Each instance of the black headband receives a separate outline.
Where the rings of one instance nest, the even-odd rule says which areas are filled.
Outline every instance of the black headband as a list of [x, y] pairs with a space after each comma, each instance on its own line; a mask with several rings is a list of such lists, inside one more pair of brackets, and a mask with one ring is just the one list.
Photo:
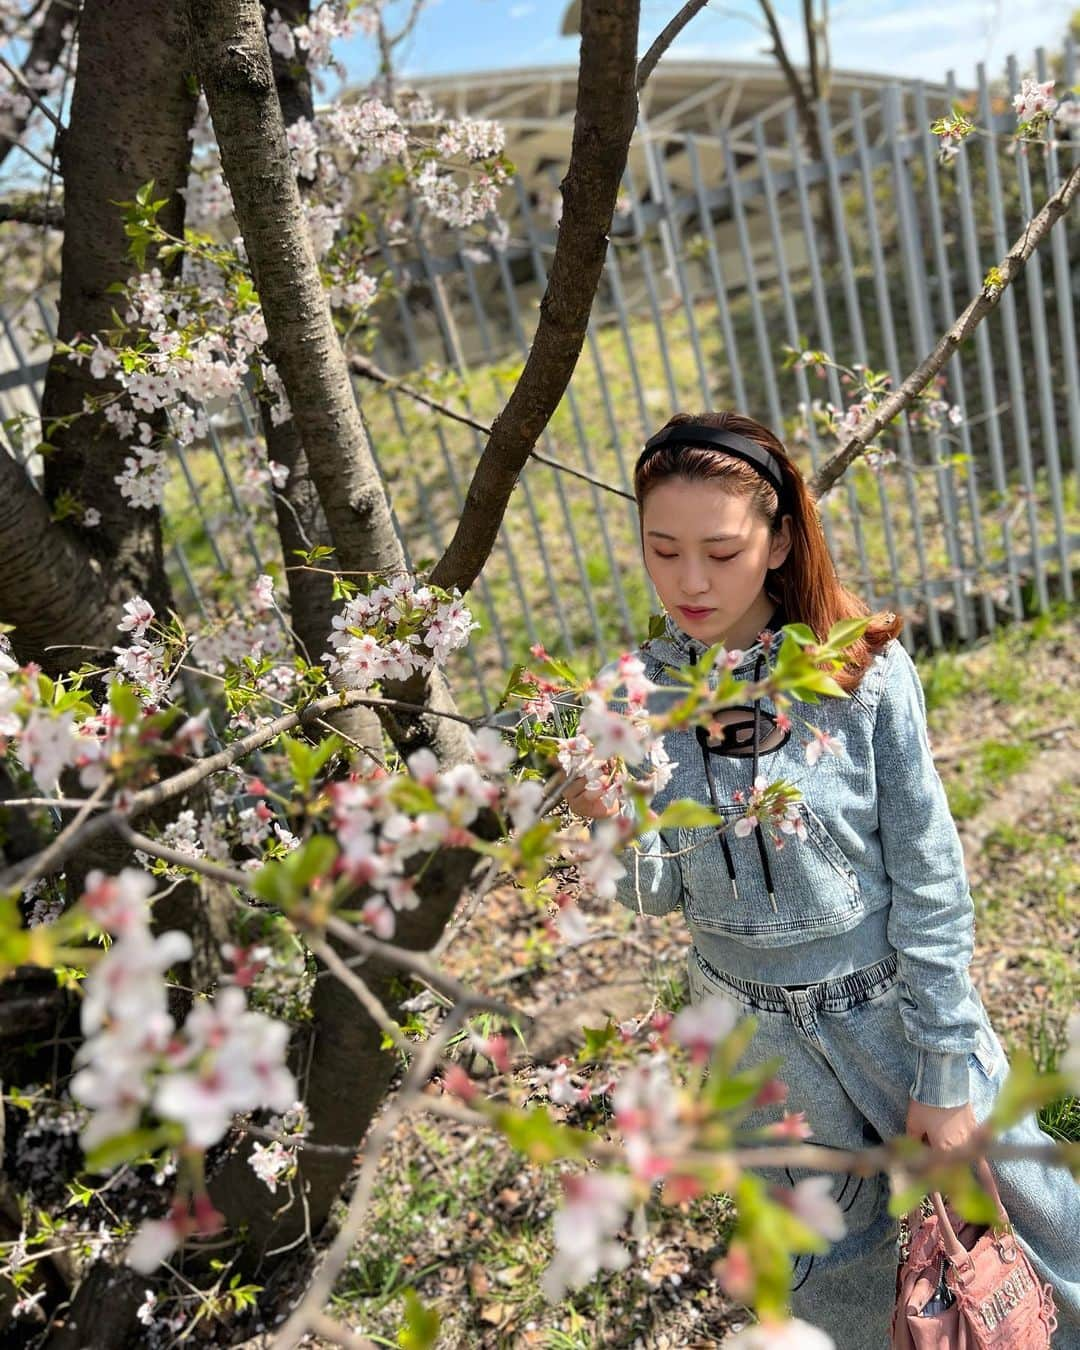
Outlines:
[[649, 439], [635, 465], [635, 477], [646, 460], [659, 450], [670, 447], [708, 445], [721, 449], [751, 465], [777, 492], [782, 501], [787, 496], [781, 467], [777, 457], [754, 441], [733, 431], [698, 422], [685, 422], [666, 428]]

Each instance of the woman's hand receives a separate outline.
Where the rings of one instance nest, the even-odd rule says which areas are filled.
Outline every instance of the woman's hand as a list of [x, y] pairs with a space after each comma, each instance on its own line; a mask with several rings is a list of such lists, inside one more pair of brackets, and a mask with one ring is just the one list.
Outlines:
[[961, 1147], [967, 1144], [980, 1129], [970, 1102], [956, 1107], [937, 1107], [910, 1099], [906, 1122], [906, 1134], [913, 1138], [923, 1140], [933, 1149], [948, 1149]]
[[[599, 819], [609, 817], [618, 813], [618, 805], [607, 806], [601, 800], [602, 793], [587, 790], [587, 780], [581, 776], [568, 781], [564, 794], [571, 811], [580, 816]], [[605, 772], [608, 768], [608, 763], [604, 764]]]

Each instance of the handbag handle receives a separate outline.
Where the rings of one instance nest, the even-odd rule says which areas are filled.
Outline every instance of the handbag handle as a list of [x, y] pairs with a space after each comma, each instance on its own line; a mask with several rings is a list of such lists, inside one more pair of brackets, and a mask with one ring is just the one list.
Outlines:
[[[960, 1266], [971, 1261], [970, 1254], [959, 1241], [948, 1217], [941, 1193], [936, 1191], [931, 1193], [931, 1201], [940, 1223], [946, 1254], [955, 1266]], [[993, 1174], [985, 1158], [977, 1159], [976, 1167], [983, 1185], [994, 1205], [997, 1212], [997, 1220], [993, 1227], [1012, 1232], [1012, 1226], [1002, 1202]]]

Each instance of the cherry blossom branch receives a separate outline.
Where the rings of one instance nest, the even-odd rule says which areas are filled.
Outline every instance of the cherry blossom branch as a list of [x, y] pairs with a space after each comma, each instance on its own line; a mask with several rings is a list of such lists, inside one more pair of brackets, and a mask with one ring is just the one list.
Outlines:
[[[402, 394], [450, 419], [457, 421], [488, 436], [492, 435], [492, 427], [469, 414], [464, 413], [410, 385], [407, 381], [391, 375], [363, 356], [353, 355], [350, 359], [351, 368], [362, 376]], [[614, 485], [532, 448], [530, 458], [587, 482], [604, 490], [634, 501], [633, 495]]]
[[[52, 70], [62, 55], [65, 46], [64, 33], [66, 27], [76, 16], [78, 6], [70, 0], [52, 0], [41, 22], [35, 30], [27, 51], [21, 72], [17, 72], [4, 60], [5, 65], [32, 99], [41, 106], [37, 92], [28, 87], [23, 72], [38, 69]], [[20, 138], [29, 119], [28, 114], [13, 119], [12, 134], [0, 137], [0, 165], [12, 149], [20, 145]], [[57, 121], [51, 110], [45, 109], [51, 119]]]
[[[926, 1146], [916, 1155], [906, 1155], [894, 1140], [860, 1150], [847, 1150], [809, 1143], [746, 1145], [712, 1151], [688, 1150], [678, 1155], [679, 1164], [709, 1166], [720, 1157], [744, 1168], [787, 1167], [869, 1176], [901, 1166], [911, 1179], [917, 1179], [945, 1165], [991, 1158], [1003, 1160], [1027, 1159], [1074, 1168], [1080, 1165], [1080, 1142], [1058, 1142], [1048, 1145], [1002, 1143], [987, 1138], [981, 1127], [964, 1145], [949, 1149], [936, 1149]], [[490, 1116], [443, 1095], [424, 1094], [419, 1105], [423, 1110], [463, 1125], [493, 1128]], [[584, 1147], [589, 1156], [598, 1160], [626, 1163], [625, 1149], [619, 1143], [597, 1137]], [[897, 1136], [904, 1145], [906, 1136]]]
[[[23, 879], [41, 875], [41, 858], [47, 853], [49, 868], [65, 859], [77, 847], [81, 847], [104, 831], [134, 819], [149, 810], [189, 791], [211, 775], [232, 765], [297, 726], [303, 726], [338, 708], [361, 704], [422, 714], [447, 719], [473, 727], [485, 724], [486, 718], [470, 718], [452, 711], [368, 694], [362, 691], [350, 690], [315, 700], [300, 710], [286, 714], [247, 734], [215, 754], [204, 758], [174, 776], [134, 793], [123, 812], [114, 807], [86, 822], [66, 840], [61, 848], [59, 838], [40, 854], [0, 872], [0, 893], [21, 884]], [[7, 457], [0, 455], [0, 464]]]
[[[46, 873], [56, 862], [66, 856], [87, 819], [101, 802], [112, 782], [111, 778], [106, 777], [89, 797], [77, 803], [64, 801], [64, 806], [77, 806], [77, 814], [44, 850], [29, 860], [29, 866], [19, 863], [16, 870], [21, 869], [20, 889]], [[16, 799], [5, 802], [5, 806], [15, 806], [23, 804]], [[4, 889], [4, 876], [0, 873], [0, 890]], [[41, 799], [27, 799], [28, 802], [37, 802]]]
[[1080, 188], [1080, 168], [1078, 164], [1069, 174], [1034, 218], [1028, 222], [1000, 264], [988, 274], [990, 278], [926, 358], [872, 414], [861, 422], [843, 446], [821, 466], [808, 484], [811, 495], [819, 499], [832, 489], [852, 462], [867, 449], [870, 443], [893, 419], [910, 405], [979, 324], [995, 309], [1007, 287], [1021, 274], [1029, 258], [1055, 224], [1071, 206]]
[[27, 80], [21, 70], [11, 64], [4, 56], [0, 53], [0, 66], [7, 70], [21, 90], [55, 127], [58, 133], [62, 134], [65, 129], [58, 117]]
[[384, 959], [416, 975], [456, 1003], [468, 1003], [477, 1008], [494, 1012], [509, 1019], [522, 1016], [520, 1011], [495, 998], [475, 993], [451, 975], [437, 966], [426, 954], [408, 950], [361, 932], [336, 915], [329, 915], [326, 920], [327, 931], [365, 956], [372, 956]]
[[[376, 957], [418, 976], [454, 1002], [461, 1002], [510, 1018], [522, 1017], [520, 1011], [497, 999], [478, 994], [438, 967], [428, 956], [362, 933], [337, 915], [329, 914], [325, 920], [326, 931], [367, 958]], [[250, 888], [251, 874], [172, 848], [136, 831], [124, 820], [116, 824], [117, 831], [132, 847], [177, 866], [183, 867], [242, 890]], [[357, 979], [351, 967], [334, 953], [335, 962], [339, 962], [346, 974], [341, 974], [335, 963], [334, 969], [363, 1002], [366, 998], [351, 981]], [[308, 945], [321, 957], [324, 943], [306, 927], [301, 930]], [[412, 1052], [407, 1042], [403, 1048]]]
[[363, 1165], [349, 1204], [347, 1215], [331, 1247], [298, 1306], [272, 1342], [269, 1350], [292, 1350], [312, 1325], [312, 1318], [319, 1315], [360, 1234], [367, 1207], [370, 1202], [383, 1151], [398, 1125], [416, 1101], [425, 1097], [423, 1090], [447, 1043], [463, 1018], [465, 1010], [459, 1005], [452, 1009], [431, 1038], [425, 1042], [413, 1059], [401, 1089], [372, 1130], [367, 1140]]
[[681, 9], [665, 26], [638, 63], [636, 78], [636, 88], [639, 94], [661, 57], [679, 34], [697, 14], [708, 4], [710, 0], [688, 0]]

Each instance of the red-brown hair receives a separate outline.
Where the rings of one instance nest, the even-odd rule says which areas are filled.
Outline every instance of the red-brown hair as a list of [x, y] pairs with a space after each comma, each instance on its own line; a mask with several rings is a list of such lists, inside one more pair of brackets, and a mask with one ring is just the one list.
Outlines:
[[[784, 563], [766, 573], [765, 589], [771, 600], [782, 604], [788, 622], [803, 622], [824, 642], [832, 625], [844, 619], [871, 616], [863, 637], [847, 649], [847, 663], [834, 677], [848, 693], [857, 686], [876, 652], [902, 629], [902, 618], [888, 610], [872, 614], [865, 602], [841, 584], [824, 536], [818, 509], [797, 466], [793, 463], [781, 441], [772, 431], [752, 418], [734, 412], [707, 412], [698, 414], [676, 413], [662, 429], [688, 422], [698, 422], [745, 436], [771, 452], [780, 464], [786, 489], [785, 514], [790, 514], [792, 546]], [[715, 482], [734, 495], [749, 498], [751, 507], [775, 534], [781, 526], [777, 490], [747, 463], [715, 447], [686, 445], [661, 449], [647, 459], [635, 474], [634, 490], [641, 522], [645, 499], [652, 488], [671, 476]]]

